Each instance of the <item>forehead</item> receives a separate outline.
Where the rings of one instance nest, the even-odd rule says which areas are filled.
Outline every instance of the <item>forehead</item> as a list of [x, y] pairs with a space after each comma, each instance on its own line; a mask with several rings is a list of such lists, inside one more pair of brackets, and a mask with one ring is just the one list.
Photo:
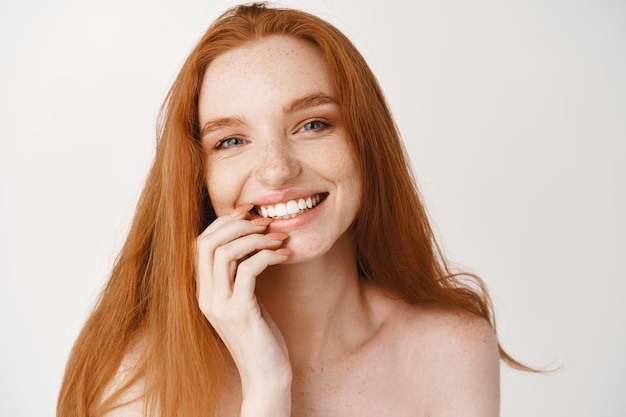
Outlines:
[[261, 105], [279, 104], [284, 105], [286, 101], [315, 92], [321, 92], [334, 96], [327, 66], [319, 49], [309, 42], [293, 37], [282, 35], [271, 35], [233, 49], [218, 56], [208, 67], [203, 78], [199, 99], [199, 113], [201, 119], [210, 114], [236, 110], [228, 107], [254, 104]]

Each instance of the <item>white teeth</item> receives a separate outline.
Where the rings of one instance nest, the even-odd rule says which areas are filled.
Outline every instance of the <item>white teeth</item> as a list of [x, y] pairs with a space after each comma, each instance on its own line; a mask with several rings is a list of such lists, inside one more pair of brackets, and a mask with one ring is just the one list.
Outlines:
[[297, 201], [291, 200], [287, 202], [286, 209], [289, 214], [297, 214], [300, 209], [299, 209]]
[[258, 207], [257, 212], [263, 217], [268, 218], [276, 218], [281, 219], [292, 218], [302, 212], [313, 208], [322, 200], [320, 195], [294, 200], [290, 200], [284, 203], [280, 203], [273, 205]]
[[278, 203], [280, 204], [276, 204], [275, 209], [275, 214], [277, 217], [281, 217], [286, 215], [288, 214], [287, 211], [286, 205], [282, 203]]

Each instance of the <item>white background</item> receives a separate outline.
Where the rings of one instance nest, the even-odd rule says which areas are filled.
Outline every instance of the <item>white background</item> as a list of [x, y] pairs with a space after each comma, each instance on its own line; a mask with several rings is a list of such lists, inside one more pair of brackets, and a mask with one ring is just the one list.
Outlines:
[[[493, 295], [502, 343], [514, 356], [533, 365], [564, 365], [560, 372], [550, 375], [524, 374], [502, 367], [502, 416], [626, 416], [626, 322], [625, 293], [626, 171], [626, 2], [605, 0], [490, 0], [374, 1], [341, 0], [285, 2], [312, 11], [336, 24], [356, 43], [381, 81], [406, 142], [433, 221], [451, 258], [484, 277]], [[105, 280], [126, 233], [139, 192], [153, 155], [155, 119], [160, 105], [183, 60], [210, 22], [233, 1], [89, 1], [1, 0], [0, 11], [0, 416], [52, 416], [68, 352]]]

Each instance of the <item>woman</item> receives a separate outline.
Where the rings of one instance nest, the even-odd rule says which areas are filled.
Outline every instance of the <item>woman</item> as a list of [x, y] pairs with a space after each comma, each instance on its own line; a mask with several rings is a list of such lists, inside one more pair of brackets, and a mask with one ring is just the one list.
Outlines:
[[101, 298], [74, 347], [60, 393], [58, 416], [246, 416], [431, 415], [497, 416], [499, 406], [499, 358], [521, 367], [498, 347], [489, 300], [479, 280], [452, 275], [437, 248], [396, 128], [375, 77], [349, 40], [330, 24], [300, 11], [268, 8], [259, 4], [231, 9], [213, 24], [187, 59], [165, 102], [156, 157], [128, 237]]

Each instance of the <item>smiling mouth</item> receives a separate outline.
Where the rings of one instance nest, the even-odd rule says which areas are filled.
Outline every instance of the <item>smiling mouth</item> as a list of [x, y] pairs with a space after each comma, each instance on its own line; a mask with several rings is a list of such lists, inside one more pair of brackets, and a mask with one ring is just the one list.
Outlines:
[[294, 199], [272, 205], [255, 206], [254, 211], [259, 215], [265, 218], [280, 219], [287, 219], [296, 217], [300, 214], [310, 210], [317, 206], [322, 201], [326, 198], [327, 193], [323, 193], [304, 198]]

